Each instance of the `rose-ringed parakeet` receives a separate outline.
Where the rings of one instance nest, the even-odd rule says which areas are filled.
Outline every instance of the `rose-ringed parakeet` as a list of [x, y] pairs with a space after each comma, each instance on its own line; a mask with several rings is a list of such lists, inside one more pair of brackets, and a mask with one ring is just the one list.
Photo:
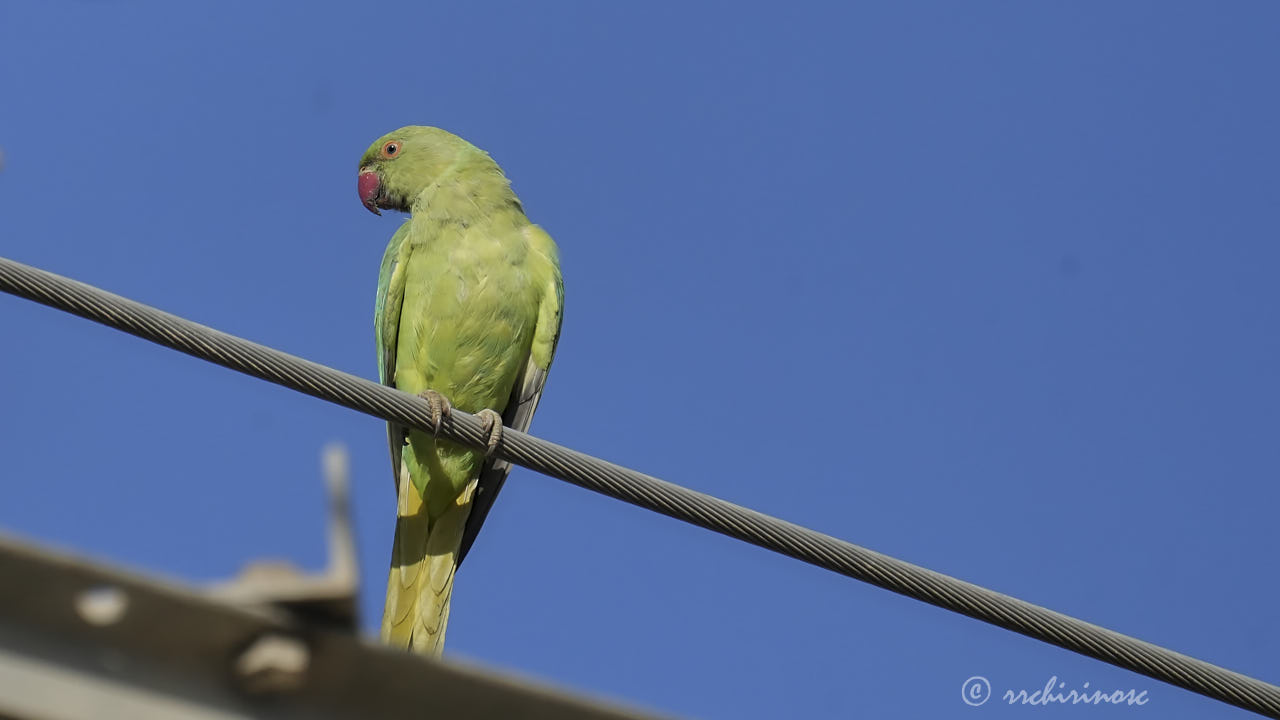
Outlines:
[[[381, 382], [421, 396], [430, 402], [437, 428], [452, 406], [480, 416], [490, 433], [490, 454], [499, 441], [502, 425], [527, 431], [541, 394], [559, 337], [563, 292], [556, 245], [543, 230], [529, 221], [502, 171], [489, 155], [457, 136], [433, 127], [409, 126], [380, 137], [366, 150], [359, 164], [358, 190], [364, 206], [377, 215], [382, 208], [412, 213], [392, 237], [382, 261], [376, 298], [375, 327]], [[482, 450], [474, 450], [393, 423], [387, 428], [399, 507], [381, 635], [386, 643], [437, 656], [442, 649], [454, 576], [511, 468]]]

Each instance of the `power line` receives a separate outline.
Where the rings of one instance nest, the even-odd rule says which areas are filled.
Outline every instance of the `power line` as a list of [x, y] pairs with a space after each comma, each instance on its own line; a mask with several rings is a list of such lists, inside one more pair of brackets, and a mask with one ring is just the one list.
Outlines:
[[[1047, 609], [593, 457], [511, 429], [505, 429], [496, 456], [558, 479], [827, 569], [1264, 715], [1280, 719], [1280, 687]], [[430, 433], [432, 427], [428, 403], [412, 395], [203, 326], [143, 304], [4, 258], [0, 258], [0, 290], [60, 309], [206, 360], [371, 415]], [[456, 409], [438, 431], [445, 439], [483, 449], [488, 439], [476, 417]]]

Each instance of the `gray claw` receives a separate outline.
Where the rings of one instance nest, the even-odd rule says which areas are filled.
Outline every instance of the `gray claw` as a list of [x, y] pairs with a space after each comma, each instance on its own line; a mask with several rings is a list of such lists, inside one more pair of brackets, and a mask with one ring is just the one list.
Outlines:
[[496, 411], [486, 408], [476, 413], [476, 417], [481, 421], [483, 430], [488, 436], [485, 453], [486, 457], [493, 456], [501, 442], [503, 434], [502, 418]]
[[417, 395], [429, 404], [433, 431], [434, 436], [438, 436], [444, 417], [450, 417], [452, 411], [452, 407], [448, 399], [441, 394], [433, 390], [426, 390]]

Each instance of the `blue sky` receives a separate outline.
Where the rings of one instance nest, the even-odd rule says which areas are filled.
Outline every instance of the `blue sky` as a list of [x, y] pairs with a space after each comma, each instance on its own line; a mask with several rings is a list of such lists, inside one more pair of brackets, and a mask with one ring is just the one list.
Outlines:
[[[858, 2], [836, 8], [793, 4], [178, 3], [97, 1], [0, 4], [0, 253], [341, 369], [376, 378], [371, 320], [378, 259], [398, 220], [367, 214], [355, 195], [356, 160], [374, 138], [403, 124], [438, 124], [487, 149], [505, 168], [528, 211], [561, 244], [567, 307], [561, 346], [533, 432], [554, 441], [1267, 680], [1279, 681], [1275, 558], [1280, 416], [1280, 189], [1279, 6], [1273, 2]], [[450, 654], [673, 715], [712, 718], [845, 717], [1247, 717], [1243, 711], [517, 469], [457, 581], [448, 640]], [[0, 529], [192, 582], [227, 577], [251, 559], [277, 555], [314, 568], [325, 561], [320, 446], [337, 439], [352, 450], [366, 630], [379, 615], [395, 509], [381, 423], [23, 301], [1, 297], [4, 477]], [[1039, 688], [1053, 675], [1073, 686], [1147, 690], [1143, 708], [965, 707], [960, 684], [977, 674], [1000, 691]]]

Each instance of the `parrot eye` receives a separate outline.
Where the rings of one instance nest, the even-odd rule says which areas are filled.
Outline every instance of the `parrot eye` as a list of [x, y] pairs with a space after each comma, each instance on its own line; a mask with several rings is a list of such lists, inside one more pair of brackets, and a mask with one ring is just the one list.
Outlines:
[[395, 157], [400, 152], [400, 143], [397, 141], [389, 141], [383, 145], [381, 152], [384, 157], [389, 158]]

